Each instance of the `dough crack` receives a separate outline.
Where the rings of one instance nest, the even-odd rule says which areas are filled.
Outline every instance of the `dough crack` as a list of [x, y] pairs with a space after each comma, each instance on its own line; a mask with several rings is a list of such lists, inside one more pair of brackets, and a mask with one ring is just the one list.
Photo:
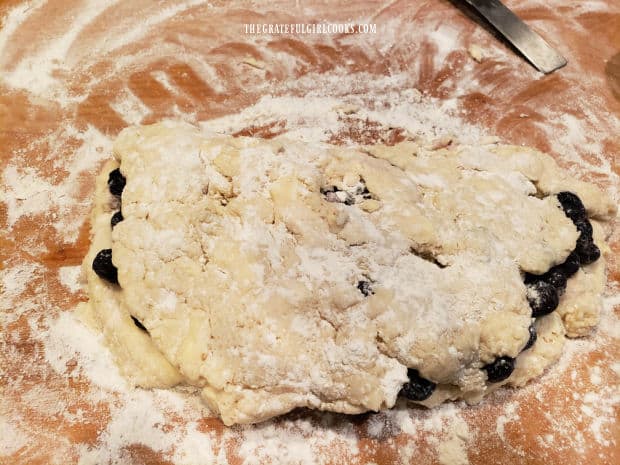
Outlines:
[[439, 261], [438, 261], [437, 257], [434, 253], [429, 250], [418, 250], [412, 246], [409, 250], [412, 254], [426, 261], [435, 265], [441, 269], [446, 268], [447, 265], [443, 264]]

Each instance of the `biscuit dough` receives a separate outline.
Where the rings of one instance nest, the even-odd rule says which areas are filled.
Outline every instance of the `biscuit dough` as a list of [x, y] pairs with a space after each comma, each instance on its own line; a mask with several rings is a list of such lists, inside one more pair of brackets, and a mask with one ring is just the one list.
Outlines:
[[[425, 406], [460, 397], [473, 403], [492, 390], [482, 367], [499, 357], [517, 357], [515, 372], [503, 384], [521, 385], [540, 373], [560, 355], [566, 329], [570, 335], [585, 335], [597, 322], [600, 294], [605, 279], [603, 258], [581, 270], [569, 285], [557, 312], [537, 320], [540, 336], [534, 347], [523, 352], [532, 322], [523, 273], [541, 274], [564, 261], [574, 248], [579, 234], [553, 194], [569, 190], [580, 196], [590, 216], [603, 222], [615, 214], [615, 205], [596, 187], [571, 178], [548, 156], [529, 148], [493, 144], [426, 149], [410, 140], [393, 146], [338, 147], [325, 144], [310, 145], [280, 137], [269, 140], [211, 134], [184, 123], [166, 122], [123, 130], [114, 146], [115, 159], [105, 166], [97, 184], [91, 249], [84, 263], [90, 297], [89, 318], [102, 332], [124, 374], [139, 387], [168, 387], [181, 383], [197, 387], [208, 406], [227, 424], [257, 422], [301, 406], [353, 414], [392, 407], [411, 367], [438, 385]], [[96, 253], [110, 247], [120, 285], [105, 282], [90, 268]], [[106, 190], [107, 174], [118, 166], [126, 181], [121, 203]], [[110, 228], [110, 216], [121, 207], [124, 220]], [[602, 227], [595, 223], [595, 240], [604, 253]], [[132, 316], [147, 330], [135, 326]]]

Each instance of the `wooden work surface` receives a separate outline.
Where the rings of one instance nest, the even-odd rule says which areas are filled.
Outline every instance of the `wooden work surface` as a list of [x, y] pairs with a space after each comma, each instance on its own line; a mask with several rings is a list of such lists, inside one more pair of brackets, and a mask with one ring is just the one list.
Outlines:
[[[80, 168], [79, 156], [92, 160], [92, 155], [80, 152], [89, 133], [91, 147], [104, 146], [126, 125], [177, 117], [196, 122], [240, 111], [271, 91], [279, 83], [315, 73], [332, 73], [338, 69], [378, 76], [407, 72], [419, 90], [438, 99], [453, 99], [463, 118], [510, 143], [531, 145], [549, 153], [572, 172], [618, 194], [620, 169], [620, 3], [616, 1], [509, 1], [505, 2], [569, 59], [568, 67], [545, 77], [537, 73], [456, 2], [438, 0], [373, 2], [239, 1], [184, 2], [55, 0], [24, 2], [10, 0], [0, 3], [0, 172], [4, 174], [0, 211], [0, 261], [3, 286], [0, 352], [0, 464], [77, 463], [85, 448], [100, 449], [110, 431], [112, 405], [119, 400], [81, 374], [78, 359], [69, 357], [64, 371], [47, 361], [48, 323], [86, 298], [83, 293], [61, 284], [59, 269], [80, 264], [88, 246], [88, 215], [98, 162]], [[466, 460], [471, 464], [620, 464], [618, 421], [618, 404], [607, 399], [610, 385], [617, 385], [618, 340], [598, 333], [595, 343], [572, 346], [572, 355], [557, 369], [520, 392], [504, 390], [476, 407], [458, 406], [459, 416], [467, 423]], [[317, 462], [334, 463], [467, 463], [438, 453], [437, 439], [446, 429], [421, 432], [384, 428], [381, 435], [370, 434], [371, 417], [328, 416], [337, 443], [340, 431], [355, 431], [357, 453], [335, 452], [327, 442]], [[358, 20], [377, 24], [377, 35], [244, 35], [242, 23], [277, 23]], [[170, 450], [163, 452], [137, 438], [118, 452], [108, 451], [90, 463], [181, 464]], [[198, 431], [211, 432], [213, 440], [227, 438], [217, 463], [242, 463], [240, 442], [248, 435], [234, 429], [229, 432], [216, 420], [206, 417], [193, 422]], [[614, 254], [609, 261], [608, 295], [617, 293], [620, 277], [620, 236], [616, 229], [610, 239]], [[301, 416], [313, 419], [308, 441], [326, 427], [319, 414], [296, 412], [275, 424], [280, 426]], [[31, 184], [50, 187], [17, 196], [11, 175], [29, 184], [28, 172], [37, 179]], [[183, 427], [185, 419], [169, 416], [163, 419], [162, 434]], [[72, 194], [58, 202], [47, 199], [58, 185]], [[467, 52], [474, 43], [487, 55], [479, 64]], [[605, 411], [600, 414], [585, 393], [605, 400]], [[410, 415], [415, 426], [430, 414], [414, 409]], [[273, 128], [249, 128], [247, 134], [268, 135]], [[617, 306], [604, 321], [617, 327]], [[295, 463], [276, 456], [264, 463]], [[42, 205], [53, 205], [48, 211], [36, 207], [38, 194]], [[92, 391], [99, 392], [99, 402], [92, 402]], [[502, 417], [511, 403], [512, 417]]]

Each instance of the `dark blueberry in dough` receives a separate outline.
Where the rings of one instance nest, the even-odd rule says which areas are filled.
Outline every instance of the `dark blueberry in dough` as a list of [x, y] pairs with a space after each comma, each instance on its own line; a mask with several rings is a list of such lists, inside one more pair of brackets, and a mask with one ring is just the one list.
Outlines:
[[510, 357], [505, 356], [498, 358], [490, 364], [484, 366], [483, 369], [487, 372], [488, 382], [493, 383], [502, 381], [508, 378], [512, 373], [514, 369], [515, 363], [515, 359]]
[[566, 215], [574, 222], [587, 218], [586, 210], [583, 204], [577, 195], [571, 192], [564, 191], [557, 194], [558, 201], [559, 201]]
[[586, 219], [582, 220], [581, 220], [574, 222], [575, 226], [580, 233], [580, 237], [584, 237], [590, 240], [592, 240], [593, 230], [591, 223]]
[[120, 222], [124, 219], [122, 214], [121, 211], [116, 211], [111, 218], [111, 227], [113, 228]]
[[[346, 205], [353, 205], [355, 202], [355, 198], [350, 192], [344, 191], [335, 186], [332, 186], [320, 188], [320, 192], [324, 195], [327, 201], [332, 202], [343, 203]], [[338, 195], [339, 192], [344, 192], [344, 199], [342, 198], [342, 194]]]
[[364, 296], [367, 296], [374, 293], [372, 289], [369, 281], [362, 280], [358, 282], [357, 287]]
[[560, 295], [565, 291], [567, 280], [566, 275], [560, 266], [553, 267], [543, 275], [537, 275], [526, 273], [524, 279], [524, 283], [529, 286], [540, 282], [544, 282], [555, 288]]
[[585, 237], [582, 233], [578, 238], [576, 242], [575, 250], [580, 257], [581, 260], [581, 255], [580, 251], [585, 249], [587, 248], [589, 243], [593, 242], [591, 238]]
[[542, 275], [542, 279], [556, 289], [559, 294], [563, 294], [566, 288], [567, 280], [566, 274], [564, 272], [561, 267], [556, 266], [552, 268], [546, 273]]
[[148, 331], [147, 330], [144, 326], [138, 319], [133, 316], [131, 316], [131, 318], [136, 326], [140, 329], [144, 331]]
[[537, 339], [537, 333], [535, 328], [533, 324], [529, 326], [529, 338], [526, 344], [523, 348], [522, 351], [524, 351], [530, 349], [535, 343]]
[[555, 266], [547, 271], [544, 275], [537, 276], [537, 280], [532, 282], [542, 281], [545, 282], [554, 288], [560, 295], [563, 294], [566, 289], [566, 274], [561, 266]]
[[103, 249], [99, 251], [92, 263], [92, 268], [98, 276], [107, 281], [114, 284], [118, 284], [117, 268], [113, 265], [112, 260], [112, 249]]
[[529, 273], [526, 273], [524, 279], [524, 283], [527, 285], [536, 283], [540, 281], [541, 279], [541, 275], [537, 275]]
[[355, 203], [355, 199], [354, 196], [347, 192], [345, 202], [344, 200], [345, 205], [352, 205]]
[[600, 256], [600, 251], [594, 243], [592, 235], [592, 227], [589, 221], [584, 220], [582, 221], [575, 222], [575, 225], [580, 232], [580, 235], [577, 240], [575, 251], [579, 258], [581, 265], [586, 265], [595, 262]]
[[578, 246], [576, 249], [581, 265], [585, 265], [590, 264], [596, 261], [600, 256], [600, 251], [598, 247], [591, 241], [580, 243], [578, 240]]
[[569, 278], [575, 274], [578, 270], [580, 266], [580, 260], [579, 256], [576, 251], [573, 251], [567, 258], [564, 263], [559, 267], [563, 271], [567, 278]]
[[116, 196], [121, 196], [121, 195], [126, 183], [126, 179], [121, 173], [119, 167], [109, 173], [108, 182], [108, 186], [111, 193]]
[[538, 281], [527, 286], [527, 299], [531, 309], [532, 309], [532, 316], [535, 317], [543, 316], [552, 312], [556, 309], [559, 303], [559, 298], [558, 291], [550, 284], [544, 281]]
[[436, 388], [436, 384], [431, 381], [421, 377], [418, 371], [414, 369], [408, 369], [408, 373], [409, 381], [403, 385], [399, 393], [399, 395], [414, 401], [422, 401], [430, 397]]

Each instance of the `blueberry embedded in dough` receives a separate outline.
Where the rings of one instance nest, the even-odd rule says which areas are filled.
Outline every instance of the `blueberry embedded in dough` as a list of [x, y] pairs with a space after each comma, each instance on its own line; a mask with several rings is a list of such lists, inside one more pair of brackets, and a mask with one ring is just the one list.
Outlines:
[[119, 168], [116, 168], [109, 173], [108, 181], [107, 181], [109, 190], [114, 196], [120, 197], [126, 184], [126, 179], [121, 173]]
[[561, 265], [553, 267], [548, 271], [542, 275], [537, 275], [526, 273], [524, 280], [525, 286], [535, 284], [542, 281], [556, 289], [558, 295], [562, 295], [566, 289], [567, 281], [567, 277]]
[[319, 189], [320, 191], [328, 202], [343, 203], [346, 205], [353, 205], [355, 202], [355, 197], [349, 192], [340, 189], [336, 186], [333, 185], [328, 187]]
[[365, 185], [363, 189], [360, 193], [360, 194], [363, 198], [364, 199], [372, 199], [373, 197], [372, 193], [368, 190], [366, 186]]
[[565, 191], [557, 194], [556, 196], [561, 205], [562, 208], [567, 216], [574, 222], [576, 222], [580, 220], [587, 219], [587, 215], [586, 210], [582, 202], [578, 196], [571, 192]]
[[593, 234], [593, 229], [591, 224], [587, 218], [574, 221], [575, 226], [580, 233], [580, 235], [586, 239], [592, 240]]
[[586, 219], [581, 219], [574, 222], [575, 225], [580, 234], [577, 240], [575, 251], [577, 254], [582, 265], [586, 265], [595, 262], [600, 256], [600, 251], [594, 243], [593, 236], [593, 229], [591, 223]]
[[498, 358], [490, 364], [484, 366], [483, 368], [487, 373], [487, 378], [488, 382], [493, 383], [499, 382], [505, 380], [511, 375], [514, 370], [515, 364], [515, 359], [510, 357], [505, 356]]
[[581, 265], [587, 265], [592, 263], [596, 261], [600, 258], [600, 250], [593, 241], [592, 238], [588, 239], [587, 238], [583, 239], [583, 234], [577, 241], [577, 246], [575, 250], [578, 256]]
[[528, 327], [529, 334], [529, 338], [525, 346], [523, 347], [522, 351], [525, 351], [531, 348], [535, 343], [537, 339], [537, 333], [534, 324], [531, 324], [529, 328]]
[[358, 281], [357, 287], [364, 296], [367, 296], [371, 294], [374, 294], [374, 291], [372, 289], [371, 284], [369, 281], [363, 280], [359, 280], [361, 281]]
[[110, 223], [112, 228], [113, 228], [120, 222], [124, 219], [121, 211], [116, 211], [111, 218]]
[[565, 273], [561, 267], [556, 266], [552, 268], [546, 273], [542, 277], [542, 279], [556, 289], [559, 295], [563, 294], [566, 288], [567, 282], [567, 277]]
[[[588, 219], [586, 209], [578, 196], [570, 192], [561, 192], [556, 195], [567, 217], [571, 219], [580, 234], [577, 240], [575, 251], [581, 265], [591, 264], [600, 257], [600, 251], [594, 243], [592, 235], [593, 231], [592, 226]], [[573, 261], [570, 265], [570, 270], [573, 271], [570, 276], [578, 270]]]
[[117, 269], [112, 262], [112, 249], [103, 249], [97, 253], [97, 254], [93, 261], [92, 266], [93, 271], [101, 278], [113, 284], [118, 284], [118, 273]]
[[572, 251], [567, 258], [564, 263], [559, 266], [566, 276], [568, 278], [572, 277], [579, 270], [580, 264], [580, 260], [579, 256], [576, 251]]
[[536, 282], [526, 285], [526, 296], [532, 312], [532, 317], [537, 317], [551, 313], [556, 309], [559, 303], [559, 295], [557, 290], [552, 285], [545, 281], [536, 281]]
[[409, 381], [403, 385], [399, 393], [399, 395], [414, 401], [423, 401], [430, 397], [433, 393], [437, 384], [420, 376], [419, 372], [415, 369], [408, 369], [407, 376], [408, 374]]

